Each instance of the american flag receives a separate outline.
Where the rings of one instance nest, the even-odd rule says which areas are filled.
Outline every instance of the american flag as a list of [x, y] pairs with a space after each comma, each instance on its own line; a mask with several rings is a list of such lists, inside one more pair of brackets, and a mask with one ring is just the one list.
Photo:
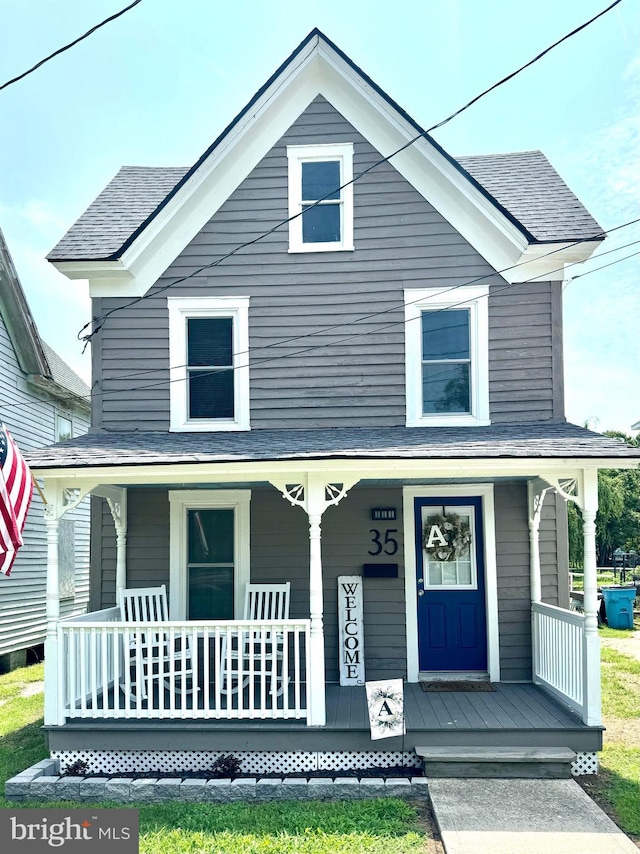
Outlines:
[[0, 572], [9, 575], [19, 547], [23, 544], [22, 533], [31, 501], [33, 486], [31, 473], [19, 450], [4, 424], [0, 428]]

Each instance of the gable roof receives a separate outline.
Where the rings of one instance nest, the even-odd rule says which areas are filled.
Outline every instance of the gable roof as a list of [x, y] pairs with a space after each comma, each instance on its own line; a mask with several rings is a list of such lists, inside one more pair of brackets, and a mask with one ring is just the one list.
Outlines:
[[[531, 242], [559, 242], [595, 239], [603, 230], [565, 183], [541, 151], [457, 157], [457, 163], [505, 209], [531, 237]], [[156, 215], [170, 193], [190, 170], [186, 167], [152, 167], [124, 166], [48, 255], [48, 260], [113, 260], [119, 257], [130, 238]]]
[[89, 410], [90, 389], [78, 375], [40, 337], [3, 235], [0, 230], [0, 311], [21, 369], [38, 385], [57, 397], [67, 400], [70, 393], [74, 398], [73, 402]]
[[[495, 268], [500, 270], [544, 254], [529, 251], [540, 244], [585, 240], [569, 260], [585, 260], [602, 238], [602, 231], [543, 157], [529, 170], [508, 160], [489, 160], [472, 158], [467, 168], [452, 157], [330, 40], [315, 28], [278, 69], [191, 168], [185, 170], [130, 167], [123, 169], [47, 257], [69, 278], [89, 278], [92, 296], [144, 294], [316, 96], [323, 95], [383, 156], [394, 154], [392, 164]], [[541, 215], [544, 205], [559, 209], [553, 223], [542, 223]], [[516, 191], [517, 181], [533, 181], [535, 186]], [[505, 277], [516, 282], [524, 274], [520, 272]], [[561, 259], [557, 255], [547, 268], [553, 270]], [[482, 172], [486, 182], [478, 181], [473, 170]], [[526, 198], [533, 199], [532, 211], [527, 210]], [[564, 203], [571, 196], [573, 205]]]
[[542, 152], [538, 150], [520, 152], [457, 157], [457, 162], [494, 198], [530, 233], [536, 242], [558, 242], [594, 239], [603, 233], [601, 227], [562, 179]]
[[46, 375], [49, 371], [41, 340], [3, 235], [0, 229], [0, 311], [20, 366], [25, 373]]

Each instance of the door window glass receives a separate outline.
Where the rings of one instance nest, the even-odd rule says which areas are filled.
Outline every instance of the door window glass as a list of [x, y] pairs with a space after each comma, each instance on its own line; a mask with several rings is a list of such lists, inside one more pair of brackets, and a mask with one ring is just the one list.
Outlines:
[[234, 538], [234, 509], [194, 509], [188, 511], [188, 608], [187, 619], [195, 620], [199, 619], [216, 620], [234, 619], [234, 577], [235, 573]]
[[474, 508], [451, 505], [438, 507], [428, 506], [422, 508], [422, 529], [424, 584], [424, 588], [460, 588], [475, 589], [477, 585], [477, 574], [475, 552]]

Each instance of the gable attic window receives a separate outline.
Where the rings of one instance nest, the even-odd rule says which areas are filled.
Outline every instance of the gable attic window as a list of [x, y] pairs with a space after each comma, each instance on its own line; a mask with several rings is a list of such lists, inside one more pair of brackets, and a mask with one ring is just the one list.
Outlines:
[[250, 429], [249, 412], [248, 311], [250, 297], [209, 297], [171, 298], [167, 299], [169, 315], [170, 387], [170, 430], [175, 431], [225, 431]]
[[350, 182], [353, 177], [353, 144], [349, 143], [336, 144], [287, 146], [288, 168], [288, 203], [289, 217], [296, 217], [289, 222], [289, 252], [304, 252], [353, 250], [353, 186]]
[[488, 286], [478, 286], [456, 289], [405, 289], [405, 321], [407, 426], [479, 426], [489, 424], [488, 355]]

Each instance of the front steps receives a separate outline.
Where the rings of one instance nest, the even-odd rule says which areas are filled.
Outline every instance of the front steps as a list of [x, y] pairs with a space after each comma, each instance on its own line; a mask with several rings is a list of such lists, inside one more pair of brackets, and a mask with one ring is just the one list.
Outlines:
[[424, 773], [426, 778], [533, 778], [550, 779], [569, 778], [571, 774], [571, 764], [576, 757], [576, 752], [566, 747], [470, 746], [459, 746], [416, 746], [415, 751], [423, 760]]

